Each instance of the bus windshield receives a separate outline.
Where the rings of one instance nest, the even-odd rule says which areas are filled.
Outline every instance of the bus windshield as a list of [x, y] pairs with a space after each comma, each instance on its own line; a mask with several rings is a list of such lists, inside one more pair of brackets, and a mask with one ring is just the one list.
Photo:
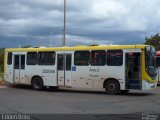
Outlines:
[[145, 54], [146, 52], [146, 70], [150, 77], [156, 77], [157, 76], [156, 65], [156, 52], [154, 47], [148, 46], [146, 48]]

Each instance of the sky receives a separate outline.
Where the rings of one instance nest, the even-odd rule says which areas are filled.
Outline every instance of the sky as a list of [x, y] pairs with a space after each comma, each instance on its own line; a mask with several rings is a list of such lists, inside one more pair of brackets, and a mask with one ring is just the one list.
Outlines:
[[[100, 44], [142, 44], [145, 42], [145, 38], [160, 32], [160, 0], [67, 0], [67, 18], [66, 25], [67, 29], [66, 36], [66, 46], [83, 45]], [[64, 13], [63, 9], [63, 5], [64, 0], [0, 0], [0, 48], [20, 47], [29, 45], [34, 46], [62, 46], [63, 32], [63, 17]]]

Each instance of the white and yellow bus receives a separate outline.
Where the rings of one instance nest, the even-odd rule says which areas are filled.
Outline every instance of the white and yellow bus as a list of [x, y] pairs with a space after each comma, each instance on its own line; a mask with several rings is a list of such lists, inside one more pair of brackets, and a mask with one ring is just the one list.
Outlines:
[[98, 46], [94, 46], [81, 46], [67, 47], [41, 48], [13, 48], [5, 50], [5, 61], [4, 65], [5, 77], [5, 81], [15, 84], [22, 84], [31, 85], [36, 90], [42, 90], [43, 86], [61, 87], [59, 86], [77, 88], [105, 89], [107, 94], [117, 94], [121, 91], [136, 90], [148, 90], [157, 87], [157, 77], [155, 61], [155, 57], [156, 53], [154, 47], [145, 45], [102, 45]]

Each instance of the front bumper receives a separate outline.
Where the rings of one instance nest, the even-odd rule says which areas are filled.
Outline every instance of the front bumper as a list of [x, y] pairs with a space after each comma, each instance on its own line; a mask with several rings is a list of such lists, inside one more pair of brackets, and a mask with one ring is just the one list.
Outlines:
[[148, 90], [153, 89], [157, 87], [157, 83], [150, 83], [145, 80], [143, 80], [142, 83], [142, 90]]

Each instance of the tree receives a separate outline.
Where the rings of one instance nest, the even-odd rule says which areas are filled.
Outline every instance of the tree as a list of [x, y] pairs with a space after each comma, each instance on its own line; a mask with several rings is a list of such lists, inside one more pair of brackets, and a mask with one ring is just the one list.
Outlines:
[[157, 51], [160, 51], [160, 36], [157, 32], [157, 34], [153, 36], [147, 38], [146, 36], [145, 39], [146, 40], [144, 44], [149, 45], [150, 45], [154, 46]]

